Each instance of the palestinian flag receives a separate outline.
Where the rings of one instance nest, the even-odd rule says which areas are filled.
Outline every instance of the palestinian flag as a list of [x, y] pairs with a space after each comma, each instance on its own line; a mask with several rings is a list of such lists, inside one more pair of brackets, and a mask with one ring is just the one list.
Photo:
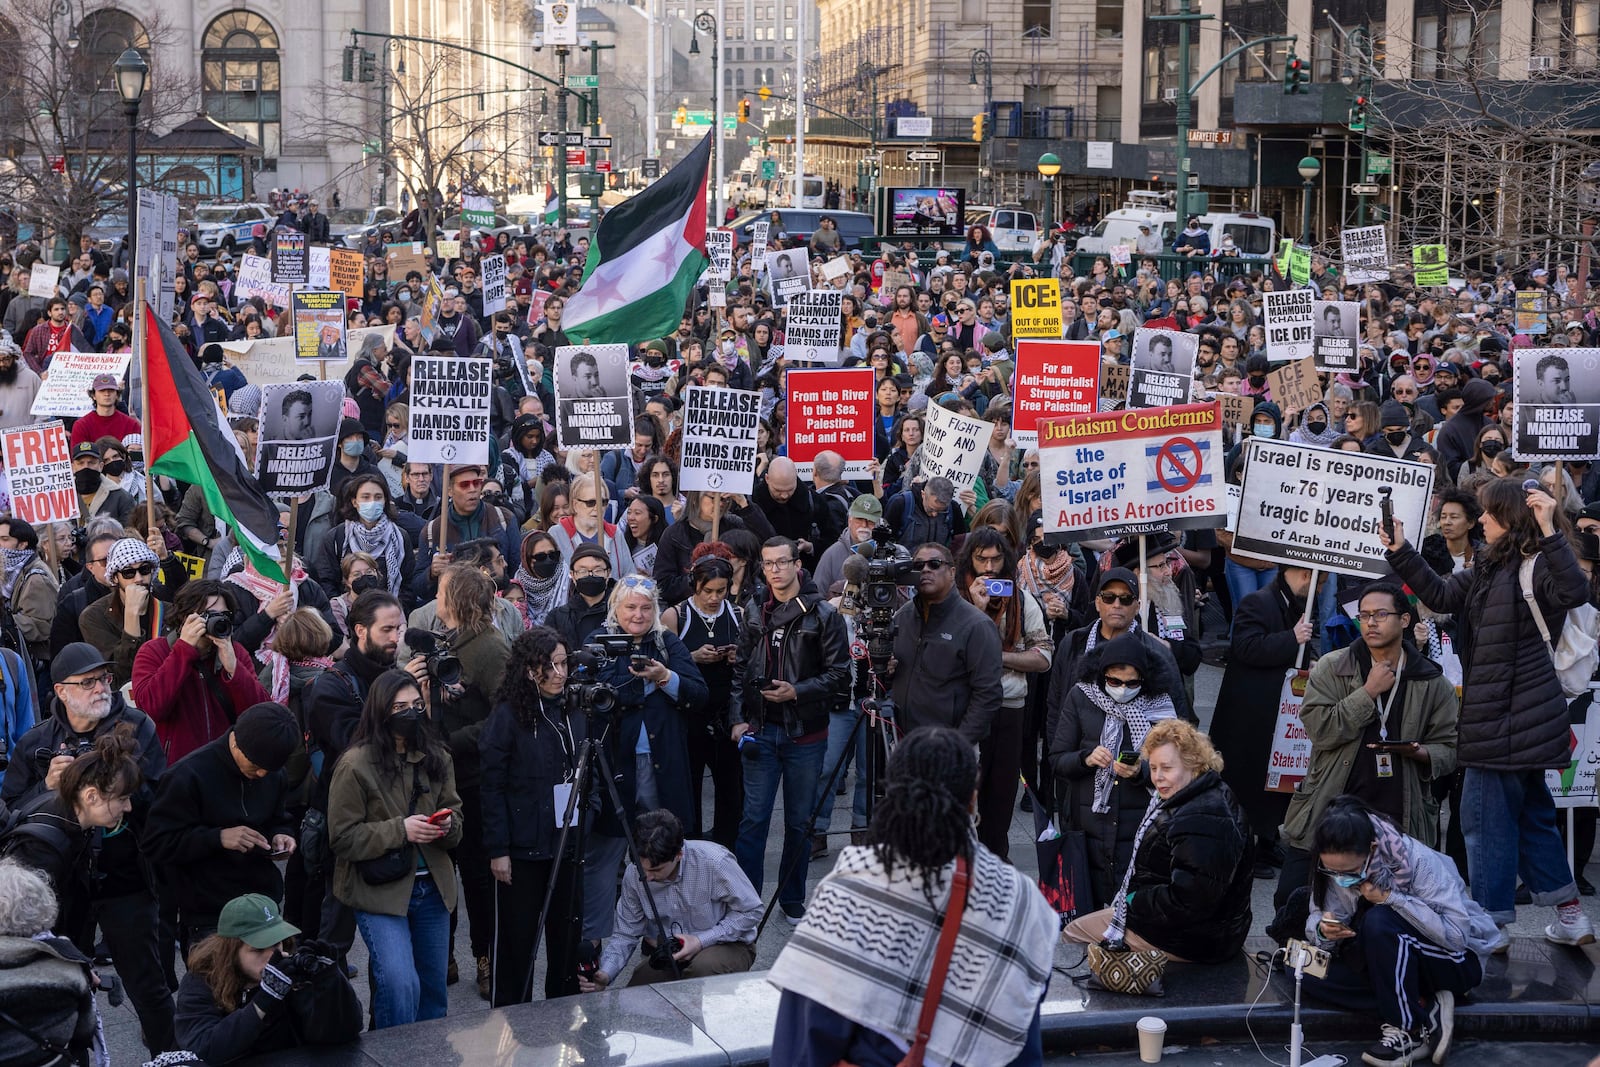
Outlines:
[[545, 205], [542, 218], [544, 223], [548, 225], [559, 225], [561, 221], [561, 208], [560, 199], [553, 184], [547, 182], [545, 188]]
[[226, 524], [245, 557], [263, 577], [286, 583], [278, 541], [279, 512], [253, 478], [235, 438], [204, 378], [172, 331], [146, 304], [143, 310], [145, 320], [146, 369], [150, 402], [144, 447], [150, 471], [199, 486], [212, 513]]
[[707, 230], [706, 191], [711, 149], [710, 132], [696, 148], [652, 185], [606, 213], [592, 238], [580, 290], [566, 301], [562, 330], [576, 344], [634, 343], [671, 334], [676, 329], [696, 282], [709, 261], [704, 244]]

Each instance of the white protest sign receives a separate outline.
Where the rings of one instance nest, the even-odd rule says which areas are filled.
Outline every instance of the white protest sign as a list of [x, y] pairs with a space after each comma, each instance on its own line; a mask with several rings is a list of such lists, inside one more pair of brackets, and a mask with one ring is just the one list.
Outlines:
[[298, 365], [296, 339], [292, 333], [281, 337], [220, 342], [226, 361], [242, 371], [251, 384], [262, 385], [295, 381], [306, 369], [304, 365]]
[[1293, 793], [1310, 769], [1312, 744], [1304, 729], [1301, 719], [1301, 711], [1310, 671], [1288, 669], [1280, 693], [1280, 705], [1276, 719], [1266, 774], [1265, 788], [1267, 792]]
[[289, 284], [274, 282], [272, 278], [272, 262], [270, 258], [243, 254], [234, 291], [241, 301], [258, 296], [270, 306], [282, 309], [289, 306], [291, 290]]
[[1264, 324], [1267, 340], [1266, 350], [1269, 360], [1275, 362], [1297, 360], [1313, 355], [1314, 343], [1314, 306], [1317, 296], [1311, 289], [1291, 289], [1264, 293]]
[[126, 373], [132, 353], [100, 353], [67, 351], [56, 353], [51, 362], [48, 376], [41, 386], [30, 409], [30, 414], [39, 418], [62, 417], [73, 418], [84, 415], [92, 409], [94, 403], [89, 391], [95, 377], [101, 374], [114, 375], [120, 383]]
[[1124, 244], [1110, 246], [1109, 252], [1112, 264], [1116, 266], [1127, 266], [1131, 263], [1132, 246]]
[[413, 358], [408, 431], [408, 458], [411, 462], [459, 464], [484, 462], [488, 459], [490, 406], [494, 380], [491, 358], [419, 355]]
[[307, 284], [311, 289], [331, 289], [331, 250], [328, 246], [315, 245], [308, 247], [308, 269]]
[[53, 522], [76, 520], [79, 515], [79, 498], [75, 487], [67, 436], [59, 419], [10, 429], [0, 433], [0, 449], [4, 453], [5, 470], [10, 496], [10, 512], [36, 527]]
[[761, 396], [760, 392], [690, 385], [686, 390], [679, 483], [679, 489], [744, 494], [753, 492], [760, 419]]
[[759, 269], [764, 266], [764, 256], [769, 243], [770, 225], [770, 219], [758, 219], [751, 224], [751, 253], [754, 265]]
[[1193, 365], [1198, 351], [1199, 336], [1192, 333], [1140, 327], [1135, 330], [1132, 349], [1127, 408], [1140, 408], [1169, 406], [1187, 401], [1191, 393]]
[[838, 290], [816, 290], [797, 294], [788, 300], [784, 348], [785, 356], [791, 362], [838, 364], [841, 358], [842, 312], [843, 291]]
[[922, 476], [926, 478], [941, 476], [948, 478], [958, 491], [973, 487], [987, 452], [986, 443], [993, 430], [994, 424], [955, 412], [939, 404], [930, 404], [926, 410], [924, 441], [918, 452]]
[[593, 449], [606, 450], [631, 446], [633, 440], [632, 417], [633, 389], [628, 379], [628, 344], [603, 344], [557, 347], [554, 356], [557, 443], [560, 449]]
[[[140, 188], [137, 195], [134, 278], [146, 278], [148, 298], [164, 321], [171, 321], [175, 300], [174, 294], [177, 263], [177, 238], [179, 203], [177, 196]], [[159, 280], [154, 284], [148, 280], [150, 264], [159, 261]]]
[[725, 228], [719, 228], [708, 231], [706, 237], [706, 247], [709, 259], [708, 277], [715, 281], [727, 282], [732, 278], [735, 237], [733, 230]]
[[847, 256], [839, 255], [832, 259], [825, 261], [822, 267], [822, 274], [824, 279], [832, 283], [849, 276], [851, 272], [850, 262]]
[[1600, 683], [1591, 683], [1588, 692], [1569, 702], [1569, 723], [1572, 736], [1572, 759], [1565, 768], [1545, 770], [1545, 777], [1556, 808], [1593, 807], [1600, 801], [1600, 793], [1597, 789], [1597, 773], [1600, 769]]
[[1394, 458], [1260, 438], [1249, 438], [1233, 551], [1252, 558], [1358, 576], [1381, 577], [1391, 573], [1378, 538], [1383, 490], [1388, 490], [1395, 516], [1412, 540], [1421, 538], [1434, 475], [1434, 466]]
[[1341, 231], [1341, 247], [1345, 279], [1349, 282], [1360, 284], [1389, 280], [1390, 276], [1386, 234], [1386, 226], [1379, 224], [1371, 226], [1348, 228]]
[[35, 262], [32, 267], [29, 281], [28, 292], [29, 297], [49, 298], [57, 295], [61, 268], [40, 262]]
[[485, 315], [492, 315], [505, 309], [507, 305], [507, 264], [504, 254], [494, 254], [482, 258], [480, 265], [482, 284], [483, 305]]

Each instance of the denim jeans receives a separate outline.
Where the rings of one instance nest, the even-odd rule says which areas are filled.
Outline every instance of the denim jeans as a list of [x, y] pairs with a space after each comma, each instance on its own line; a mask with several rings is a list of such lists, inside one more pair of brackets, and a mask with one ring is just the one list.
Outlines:
[[1276, 566], [1258, 570], [1254, 570], [1228, 559], [1224, 567], [1225, 578], [1236, 616], [1243, 598], [1254, 592], [1270, 587], [1278, 574]]
[[447, 970], [450, 914], [432, 877], [418, 876], [415, 880], [407, 915], [400, 917], [356, 910], [356, 923], [369, 952], [369, 962], [376, 988], [373, 1001], [375, 1029], [445, 1017], [447, 1009], [446, 974]]
[[1578, 893], [1557, 826], [1556, 813], [1542, 770], [1498, 771], [1467, 766], [1464, 773], [1461, 813], [1468, 858], [1471, 896], [1502, 926], [1516, 920], [1514, 897], [1516, 879], [1519, 873], [1535, 905], [1554, 905], [1577, 899]]
[[[835, 788], [844, 784], [848, 766], [853, 762], [855, 769], [851, 829], [864, 829], [867, 825], [867, 761], [869, 729], [865, 722], [857, 729], [857, 721], [860, 716], [859, 702], [853, 702], [850, 708], [830, 714], [826, 752], [817, 780], [817, 832], [824, 832], [830, 827], [835, 803]], [[837, 764], [840, 770], [830, 785], [828, 778]], [[845, 757], [844, 763], [840, 764], [841, 755]]]
[[817, 800], [818, 775], [823, 766], [828, 743], [822, 739], [800, 745], [789, 738], [782, 726], [768, 723], [744, 747], [745, 808], [735, 848], [736, 859], [758, 894], [763, 890], [764, 858], [774, 805], [781, 780], [783, 790], [785, 830], [779, 872], [788, 874], [777, 894], [781, 905], [803, 905], [805, 898], [805, 884], [810, 847], [806, 831]]

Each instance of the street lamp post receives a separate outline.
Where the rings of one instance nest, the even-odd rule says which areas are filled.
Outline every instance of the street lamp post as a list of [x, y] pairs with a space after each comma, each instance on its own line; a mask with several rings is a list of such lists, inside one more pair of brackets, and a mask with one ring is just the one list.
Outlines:
[[1040, 156], [1037, 162], [1037, 170], [1044, 180], [1045, 188], [1044, 204], [1042, 214], [1044, 237], [1048, 240], [1053, 225], [1054, 185], [1056, 175], [1060, 172], [1062, 164], [1058, 156], [1051, 152], [1046, 152]]
[[1322, 168], [1320, 163], [1315, 157], [1305, 156], [1298, 162], [1297, 169], [1303, 180], [1303, 199], [1302, 222], [1300, 239], [1310, 247], [1312, 244], [1311, 234], [1312, 228], [1312, 208], [1316, 182]]
[[148, 64], [138, 51], [130, 47], [118, 58], [113, 67], [117, 89], [124, 106], [128, 127], [128, 152], [126, 184], [128, 226], [126, 254], [136, 278], [139, 265], [137, 261], [137, 121], [149, 71]]
[[715, 154], [715, 183], [714, 198], [716, 217], [715, 225], [721, 226], [724, 221], [723, 155], [722, 134], [723, 86], [719, 69], [720, 41], [720, 19], [710, 11], [701, 11], [693, 18], [690, 54], [699, 54], [698, 38], [692, 34], [696, 30], [705, 33], [711, 38], [711, 65], [713, 81], [713, 126], [712, 147]]
[[878, 147], [879, 129], [878, 69], [875, 64], [868, 62], [858, 65], [857, 80], [866, 79], [870, 87], [871, 108], [868, 126], [870, 145], [870, 150], [867, 162], [867, 188], [868, 210], [871, 210], [872, 201], [877, 185], [877, 181], [881, 160], [881, 154]]

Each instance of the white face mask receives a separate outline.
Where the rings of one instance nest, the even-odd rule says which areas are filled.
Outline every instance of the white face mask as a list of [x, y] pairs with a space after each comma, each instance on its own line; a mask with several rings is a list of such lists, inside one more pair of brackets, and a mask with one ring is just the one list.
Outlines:
[[1142, 683], [1133, 683], [1125, 685], [1105, 680], [1102, 684], [1103, 691], [1115, 702], [1119, 704], [1125, 704], [1137, 699], [1142, 690]]

